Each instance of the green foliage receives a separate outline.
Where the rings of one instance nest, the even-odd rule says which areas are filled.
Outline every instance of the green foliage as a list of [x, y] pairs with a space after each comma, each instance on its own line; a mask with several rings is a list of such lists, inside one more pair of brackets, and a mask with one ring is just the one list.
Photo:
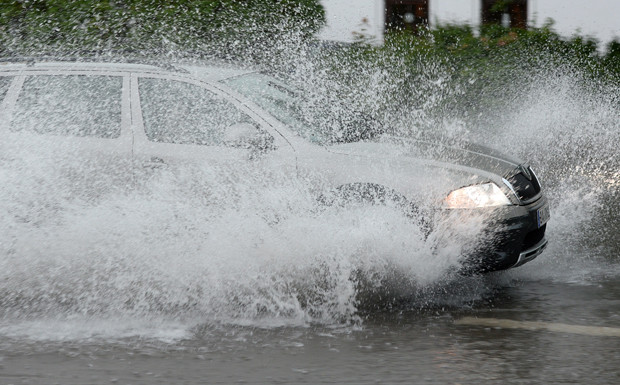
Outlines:
[[84, 50], [174, 50], [185, 51], [224, 48], [237, 45], [248, 47], [272, 42], [284, 32], [294, 30], [300, 37], [309, 37], [324, 24], [324, 12], [318, 0], [172, 0], [164, 2], [151, 0], [97, 0], [0, 0], [0, 52], [11, 50], [25, 51]]
[[[507, 106], [519, 104], [519, 96], [538, 79], [566, 76], [589, 85], [597, 84], [620, 88], [620, 43], [612, 42], [603, 54], [598, 49], [596, 41], [578, 35], [566, 40], [553, 31], [551, 22], [542, 28], [512, 29], [496, 25], [482, 26], [477, 34], [470, 26], [450, 25], [425, 31], [417, 36], [407, 32], [386, 34], [384, 45], [378, 46], [360, 43], [334, 52], [330, 50], [319, 62], [327, 68], [321, 71], [329, 74], [341, 88], [339, 98], [351, 105], [356, 104], [355, 97], [347, 101], [348, 95], [359, 95], [370, 81], [381, 82], [382, 98], [373, 98], [372, 92], [360, 98], [372, 101], [359, 108], [381, 116], [393, 117], [405, 113], [418, 127], [425, 122], [432, 124], [449, 119], [477, 124], [496, 119]], [[365, 79], [359, 74], [372, 74], [372, 80]]]
[[608, 44], [607, 49], [607, 54], [604, 59], [604, 65], [608, 68], [616, 68], [616, 73], [620, 73], [620, 42], [614, 40]]
[[514, 3], [514, 0], [497, 0], [493, 5], [490, 10], [492, 12], [506, 12], [509, 6], [513, 3]]
[[[268, 59], [272, 69], [280, 65], [287, 70], [306, 65], [321, 73], [327, 88], [338, 88], [334, 98], [348, 101], [355, 108], [387, 114], [396, 113], [392, 107], [397, 105], [409, 110], [439, 116], [484, 116], [522, 84], [518, 79], [529, 79], [532, 73], [553, 69], [562, 71], [620, 87], [620, 42], [611, 42], [604, 53], [600, 53], [596, 41], [576, 35], [567, 40], [554, 33], [551, 20], [541, 28], [511, 29], [496, 25], [483, 25], [477, 33], [468, 25], [450, 25], [421, 31], [416, 35], [404, 31], [387, 34], [383, 46], [376, 46], [362, 42], [338, 49], [317, 50], [310, 64], [293, 52], [295, 44], [303, 45], [325, 22], [325, 14], [318, 0], [174, 0], [165, 2], [150, 0], [0, 0], [0, 55], [20, 54], [37, 55], [42, 53], [63, 54], [85, 51], [117, 51], [172, 56], [187, 53], [208, 56], [215, 52], [219, 56], [247, 59]], [[367, 100], [373, 100], [372, 105], [360, 105], [357, 96], [364, 87], [370, 89]], [[378, 99], [372, 90], [378, 84], [387, 89]], [[374, 74], [370, 81], [359, 74]]]

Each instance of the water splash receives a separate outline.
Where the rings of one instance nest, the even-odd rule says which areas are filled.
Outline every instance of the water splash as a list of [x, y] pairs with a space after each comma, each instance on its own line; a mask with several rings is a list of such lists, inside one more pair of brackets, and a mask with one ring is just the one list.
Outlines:
[[[196, 325], [223, 323], [271, 327], [283, 325], [349, 325], [361, 323], [360, 313], [396, 308], [468, 305], [488, 294], [490, 286], [479, 278], [459, 278], [450, 273], [459, 268], [463, 239], [474, 239], [478, 230], [474, 225], [454, 229], [461, 240], [440, 244], [437, 233], [427, 238], [417, 226], [391, 207], [318, 208], [313, 184], [275, 172], [246, 169], [234, 170], [215, 167], [183, 166], [136, 178], [130, 160], [88, 161], [68, 148], [45, 145], [49, 139], [33, 137], [21, 142], [3, 141], [0, 154], [0, 233], [0, 334], [33, 338], [121, 338], [134, 335], [175, 339], [187, 337]], [[305, 89], [313, 103], [331, 105], [330, 115], [343, 115], [360, 110], [378, 118], [401, 134], [413, 136], [430, 129], [442, 138], [479, 141], [529, 160], [543, 181], [553, 210], [549, 229], [550, 247], [536, 262], [510, 273], [496, 275], [498, 284], [515, 279], [588, 279], [604, 263], [616, 263], [617, 234], [619, 163], [615, 144], [620, 142], [618, 89], [588, 81], [576, 73], [553, 68], [530, 74], [518, 92], [511, 91], [488, 119], [468, 119], [445, 108], [447, 99], [462, 92], [460, 84], [450, 84], [449, 69], [437, 64], [409, 68], [402, 77], [417, 73], [415, 82], [406, 81], [372, 62], [340, 79], [305, 48], [292, 44], [289, 65], [275, 64]], [[417, 98], [415, 108], [395, 103], [403, 95]], [[345, 96], [345, 103], [331, 103]]]
[[[5, 215], [0, 223], [3, 233], [0, 266], [0, 310], [5, 322], [21, 325], [41, 319], [142, 319], [149, 323], [167, 320], [189, 323], [216, 322], [266, 325], [322, 323], [357, 323], [358, 292], [378, 291], [396, 275], [402, 278], [402, 293], [441, 279], [447, 271], [458, 267], [459, 253], [450, 242], [438, 252], [419, 227], [396, 208], [374, 206], [325, 208], [320, 206], [313, 191], [317, 186], [277, 172], [252, 168], [232, 170], [226, 167], [188, 165], [167, 169], [135, 180], [121, 176], [133, 175], [131, 162], [91, 163], [65, 150], [32, 152], [21, 144], [4, 143], [3, 193], [10, 197], [2, 206]], [[116, 187], [102, 190], [101, 185]]]

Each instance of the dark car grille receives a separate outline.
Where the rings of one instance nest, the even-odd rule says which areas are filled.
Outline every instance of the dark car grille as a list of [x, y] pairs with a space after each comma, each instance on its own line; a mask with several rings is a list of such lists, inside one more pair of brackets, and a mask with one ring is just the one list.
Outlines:
[[546, 224], [544, 225], [538, 229], [528, 233], [525, 237], [523, 243], [523, 250], [527, 250], [531, 248], [540, 242], [544, 237], [545, 232], [546, 228]]
[[540, 185], [533, 172], [528, 167], [527, 171], [531, 179], [526, 176], [523, 172], [516, 174], [509, 178], [508, 179], [518, 197], [522, 201], [527, 201], [533, 198], [540, 193], [541, 189]]

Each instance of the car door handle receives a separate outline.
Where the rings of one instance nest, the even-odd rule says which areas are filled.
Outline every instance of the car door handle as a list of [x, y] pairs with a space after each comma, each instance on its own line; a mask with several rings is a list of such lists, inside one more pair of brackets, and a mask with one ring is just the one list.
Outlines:
[[156, 168], [160, 168], [166, 165], [166, 162], [162, 158], [155, 156], [153, 156], [148, 160], [143, 163], [143, 167], [155, 169]]

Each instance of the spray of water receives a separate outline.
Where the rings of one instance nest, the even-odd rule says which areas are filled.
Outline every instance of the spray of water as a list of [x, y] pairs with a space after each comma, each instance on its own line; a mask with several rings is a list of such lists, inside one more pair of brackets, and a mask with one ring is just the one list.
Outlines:
[[[438, 252], [419, 227], [396, 208], [373, 206], [327, 208], [320, 206], [309, 184], [275, 172], [191, 165], [163, 170], [147, 177], [123, 179], [123, 175], [132, 174], [132, 163], [84, 163], [82, 158], [61, 151], [31, 153], [18, 144], [16, 149], [4, 144], [2, 192], [11, 198], [3, 203], [0, 308], [5, 322], [30, 329], [32, 320], [109, 319], [183, 322], [190, 325], [215, 322], [268, 325], [322, 323], [356, 323], [360, 295], [381, 295], [387, 283], [393, 296], [401, 297], [421, 286], [441, 280], [448, 270], [458, 267], [459, 244], [448, 242]], [[116, 186], [107, 190], [100, 186]]]
[[[0, 143], [0, 334], [46, 338], [121, 337], [139, 335], [173, 339], [187, 337], [196, 325], [235, 324], [272, 327], [282, 325], [355, 325], [361, 322], [360, 314], [397, 307], [462, 306], [482, 296], [489, 281], [452, 274], [460, 267], [460, 254], [478, 234], [483, 218], [445, 224], [453, 234], [449, 238], [440, 224], [429, 236], [393, 206], [320, 207], [315, 195], [321, 179], [301, 180], [275, 171], [200, 165], [184, 165], [141, 174], [130, 159], [91, 158], [58, 145], [53, 137], [36, 136]], [[334, 61], [292, 37], [278, 46], [270, 60], [261, 65], [298, 84], [307, 94], [310, 106], [330, 106], [321, 124], [332, 124], [363, 111], [399, 134], [416, 137], [429, 131], [446, 140], [470, 140], [484, 143], [528, 160], [542, 179], [553, 210], [549, 228], [550, 248], [535, 262], [538, 266], [490, 278], [502, 282], [507, 279], [574, 279], [588, 276], [599, 266], [616, 263], [619, 178], [616, 143], [620, 143], [620, 108], [618, 88], [590, 81], [572, 69], [544, 68], [521, 80], [484, 122], [451, 112], [445, 103], [462, 92], [463, 85], [450, 83], [450, 69], [421, 57], [416, 65], [396, 74], [385, 67], [394, 57], [334, 71]], [[397, 103], [405, 96], [416, 100], [415, 105]]]

